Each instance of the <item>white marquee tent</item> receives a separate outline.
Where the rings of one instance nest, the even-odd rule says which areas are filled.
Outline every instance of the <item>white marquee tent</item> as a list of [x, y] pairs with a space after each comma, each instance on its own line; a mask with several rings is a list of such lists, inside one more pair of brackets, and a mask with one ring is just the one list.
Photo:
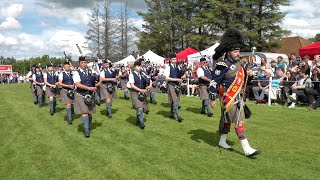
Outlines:
[[215, 48], [220, 44], [218, 43], [217, 43], [212, 46], [200, 52], [195, 53], [188, 56], [188, 62], [191, 63], [195, 61], [199, 61], [201, 57], [205, 57], [204, 56], [208, 59], [207, 60], [211, 61], [212, 60], [212, 56], [215, 52]]
[[165, 58], [160, 56], [156, 54], [150, 50], [149, 51], [144, 54], [145, 55], [139, 56], [142, 57], [148, 61], [150, 61], [152, 63], [156, 64], [163, 65], [164, 63]]
[[134, 56], [131, 55], [119, 61], [114, 63], [116, 65], [124, 64], [126, 66], [129, 64], [127, 63], [132, 64], [133, 64], [135, 60]]

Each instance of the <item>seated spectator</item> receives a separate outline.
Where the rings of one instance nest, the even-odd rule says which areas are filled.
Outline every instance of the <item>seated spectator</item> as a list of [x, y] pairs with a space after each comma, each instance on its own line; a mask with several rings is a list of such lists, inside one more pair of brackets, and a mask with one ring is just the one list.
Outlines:
[[282, 91], [284, 95], [285, 103], [286, 108], [290, 102], [291, 104], [291, 101], [289, 97], [292, 93], [292, 91], [291, 87], [294, 83], [296, 80], [295, 76], [291, 70], [287, 70], [283, 79], [283, 87]]
[[316, 109], [319, 105], [320, 97], [320, 89], [319, 85], [320, 81], [320, 66], [315, 68], [314, 68], [312, 72], [311, 80], [313, 81], [313, 87], [306, 88], [306, 93], [308, 98], [309, 104], [309, 109], [312, 110]]
[[312, 85], [311, 79], [307, 76], [306, 71], [305, 69], [301, 69], [299, 73], [299, 80], [294, 83], [291, 87], [292, 91], [292, 95], [290, 97], [292, 101], [292, 104], [288, 107], [290, 108], [294, 108], [297, 103], [298, 95], [303, 96], [307, 93], [305, 93], [306, 87], [311, 87]]
[[298, 66], [296, 60], [294, 60], [292, 59], [289, 64], [287, 69], [294, 73], [298, 72], [297, 71]]
[[277, 68], [281, 69], [282, 73], [283, 71], [284, 73], [287, 68], [286, 66], [287, 66], [285, 62], [283, 61], [283, 57], [282, 56], [278, 56], [277, 61]]
[[264, 97], [266, 96], [264, 95], [268, 95], [269, 91], [269, 79], [271, 76], [271, 71], [270, 69], [266, 69], [265, 72], [265, 77], [259, 79], [258, 84], [259, 85], [252, 88], [253, 92], [256, 102], [257, 103], [265, 103]]
[[310, 68], [308, 64], [308, 58], [304, 57], [302, 61], [300, 62], [299, 66], [300, 70], [303, 69], [305, 70], [307, 75], [309, 76], [310, 74]]
[[246, 99], [249, 99], [250, 97], [250, 92], [254, 86], [257, 86], [257, 81], [254, 80], [258, 80], [258, 77], [254, 76], [254, 75], [253, 71], [249, 68], [247, 71], [248, 79], [246, 87]]

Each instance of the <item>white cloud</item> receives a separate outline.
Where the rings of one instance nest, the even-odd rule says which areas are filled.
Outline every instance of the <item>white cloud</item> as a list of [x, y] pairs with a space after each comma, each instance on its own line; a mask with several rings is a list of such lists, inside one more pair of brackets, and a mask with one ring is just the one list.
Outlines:
[[0, 18], [14, 17], [18, 17], [21, 13], [23, 9], [23, 5], [21, 4], [14, 4], [10, 5], [10, 6], [6, 8], [2, 7], [0, 10]]
[[307, 1], [303, 0], [292, 0], [290, 6], [285, 7], [281, 7], [281, 11], [287, 13], [287, 14], [283, 21], [282, 26], [284, 29], [291, 30], [292, 32], [293, 33], [289, 36], [295, 35], [300, 36], [305, 38], [309, 38], [313, 37], [318, 33], [320, 33], [319, 28], [320, 30], [320, 12], [319, 14], [320, 4], [315, 0], [311, 0]]
[[88, 24], [90, 18], [88, 14], [90, 13], [90, 9], [82, 8], [76, 8], [71, 10], [66, 8], [56, 8], [40, 7], [38, 10], [39, 13], [43, 16], [56, 17], [54, 18], [64, 19], [69, 23], [74, 25], [85, 26]]
[[[78, 50], [75, 44], [79, 44], [80, 48], [84, 46], [85, 39], [83, 34], [74, 31], [66, 30], [56, 30], [52, 31], [47, 31], [39, 35], [33, 35], [25, 33], [15, 34], [11, 33], [10, 35], [4, 34], [0, 34], [0, 52], [3, 56], [8, 57], [14, 57], [20, 59], [41, 56], [44, 54], [49, 54], [50, 56], [63, 57], [63, 51], [74, 56], [79, 56]], [[91, 52], [82, 48], [82, 52], [83, 51], [85, 55]]]
[[22, 27], [21, 26], [19, 22], [13, 17], [7, 17], [0, 25], [0, 30], [14, 29], [18, 29]]

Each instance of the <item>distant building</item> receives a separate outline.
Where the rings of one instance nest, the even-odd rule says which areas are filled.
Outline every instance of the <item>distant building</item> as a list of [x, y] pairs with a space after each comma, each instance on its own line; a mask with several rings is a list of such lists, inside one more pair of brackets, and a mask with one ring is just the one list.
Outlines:
[[308, 41], [308, 40], [298, 36], [294, 36], [296, 37], [286, 37], [281, 39], [282, 46], [281, 48], [273, 49], [272, 48], [271, 52], [280, 53], [286, 54], [289, 58], [291, 54], [292, 53], [296, 53], [297, 56], [299, 56], [299, 48], [300, 48], [304, 46], [312, 44], [312, 42]]

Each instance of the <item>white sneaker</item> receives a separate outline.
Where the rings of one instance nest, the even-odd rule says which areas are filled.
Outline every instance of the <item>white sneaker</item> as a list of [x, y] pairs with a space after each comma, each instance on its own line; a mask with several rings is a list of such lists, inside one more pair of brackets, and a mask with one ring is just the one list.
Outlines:
[[254, 156], [260, 154], [260, 151], [252, 148], [251, 147], [249, 144], [247, 139], [243, 139], [245, 140], [240, 140], [240, 142], [243, 148], [245, 156], [249, 157], [253, 157]]
[[293, 103], [287, 108], [295, 108], [295, 104]]
[[223, 134], [220, 136], [220, 140], [218, 145], [223, 148], [229, 150], [233, 150], [233, 148], [226, 143], [227, 134]]

